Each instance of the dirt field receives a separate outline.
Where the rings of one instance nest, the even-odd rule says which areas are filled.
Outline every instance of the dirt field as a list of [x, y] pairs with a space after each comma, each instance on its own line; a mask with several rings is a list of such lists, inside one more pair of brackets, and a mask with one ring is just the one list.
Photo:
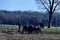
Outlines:
[[[16, 33], [16, 32], [18, 29], [17, 27], [17, 29], [13, 27], [14, 28], [7, 27], [9, 28], [5, 27], [1, 28], [0, 26], [0, 40], [60, 40], [60, 27], [59, 29], [57, 28], [50, 29], [52, 28], [48, 29], [44, 29], [43, 32], [53, 32], [53, 33], [49, 33], [37, 34], [22, 34]], [[4, 31], [9, 31], [10, 30], [14, 31], [15, 33], [14, 34], [10, 34], [2, 33], [2, 29]], [[54, 33], [55, 31], [57, 33]], [[7, 29], [6, 30], [6, 28], [7, 28]]]
[[0, 40], [60, 40], [60, 34], [47, 34], [49, 33], [45, 34], [47, 33], [41, 34], [8, 34], [0, 33]]

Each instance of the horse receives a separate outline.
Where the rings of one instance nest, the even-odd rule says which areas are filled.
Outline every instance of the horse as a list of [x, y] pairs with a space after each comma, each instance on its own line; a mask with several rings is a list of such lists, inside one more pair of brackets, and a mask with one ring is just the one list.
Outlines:
[[21, 30], [23, 30], [22, 33], [27, 33], [28, 29], [28, 27], [26, 25], [22, 27], [24, 28]]

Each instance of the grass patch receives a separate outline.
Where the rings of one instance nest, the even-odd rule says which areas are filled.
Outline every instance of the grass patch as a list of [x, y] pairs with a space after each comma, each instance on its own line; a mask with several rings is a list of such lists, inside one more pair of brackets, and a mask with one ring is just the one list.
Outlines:
[[[45, 28], [41, 30], [44, 32], [60, 32], [60, 27], [55, 27], [57, 28], [53, 27], [55, 28], [52, 27], [50, 28]], [[8, 25], [10, 26], [6, 26], [2, 25], [1, 27], [0, 25], [0, 29], [17, 29], [18, 31], [18, 26], [13, 26], [15, 25], [12, 26]]]
[[14, 26], [0, 26], [0, 29], [18, 29], [18, 27]]
[[44, 32], [60, 32], [60, 28], [46, 28], [42, 29], [43, 31]]

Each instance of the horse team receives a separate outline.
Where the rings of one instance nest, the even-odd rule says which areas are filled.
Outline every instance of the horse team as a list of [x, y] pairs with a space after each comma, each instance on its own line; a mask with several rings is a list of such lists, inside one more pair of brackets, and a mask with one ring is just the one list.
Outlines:
[[[34, 33], [39, 34], [37, 33], [42, 33], [42, 32], [41, 28], [44, 28], [44, 24], [42, 23], [37, 23], [39, 24], [35, 24], [27, 26], [28, 25], [23, 26], [22, 32], [20, 33], [24, 34], [27, 33], [25, 34], [30, 34]], [[20, 25], [19, 24], [19, 26], [20, 26]]]

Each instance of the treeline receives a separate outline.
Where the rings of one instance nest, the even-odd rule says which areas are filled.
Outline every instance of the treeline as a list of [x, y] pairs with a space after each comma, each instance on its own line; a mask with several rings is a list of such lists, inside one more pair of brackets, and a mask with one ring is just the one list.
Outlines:
[[[0, 24], [4, 24], [17, 25], [18, 23], [18, 22], [22, 25], [30, 24], [28, 25], [30, 25], [34, 23], [38, 23], [39, 22], [44, 23], [45, 26], [49, 25], [48, 24], [48, 13], [44, 13], [35, 11], [12, 11], [0, 10]], [[56, 12], [57, 13], [54, 13], [52, 17], [51, 24], [53, 26], [60, 26], [60, 13]]]

